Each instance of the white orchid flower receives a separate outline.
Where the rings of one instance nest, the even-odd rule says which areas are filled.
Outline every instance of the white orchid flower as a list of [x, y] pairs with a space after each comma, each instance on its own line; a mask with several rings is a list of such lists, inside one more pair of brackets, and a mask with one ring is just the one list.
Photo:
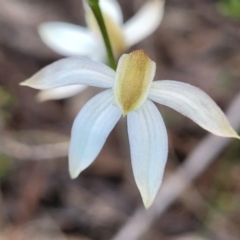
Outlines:
[[142, 49], [131, 53], [122, 55], [118, 63], [116, 72], [104, 64], [82, 57], [77, 57], [62, 59], [46, 67], [21, 84], [27, 86], [41, 90], [78, 84], [85, 84], [108, 89], [98, 94], [87, 102], [78, 114], [74, 122], [72, 129], [69, 151], [69, 169], [71, 177], [75, 178], [95, 160], [102, 148], [108, 136], [122, 115], [127, 117], [128, 131], [130, 146], [132, 166], [136, 183], [142, 197], [145, 206], [149, 207], [152, 203], [158, 191], [162, 181], [168, 150], [168, 141], [166, 129], [161, 115], [153, 101], [170, 107], [188, 117], [205, 129], [219, 136], [240, 138], [230, 125], [223, 112], [208, 95], [198, 88], [182, 82], [167, 80], [153, 81], [155, 73], [156, 65], [147, 55]]
[[[130, 19], [127, 22], [123, 23], [123, 17], [121, 9], [117, 1], [115, 0], [100, 0], [100, 6], [102, 10], [111, 43], [116, 58], [119, 56], [132, 46], [147, 37], [156, 30], [162, 20], [164, 9], [164, 0], [155, 0], [147, 1], [137, 13]], [[85, 16], [88, 28], [68, 23], [60, 22], [47, 22], [40, 25], [38, 30], [42, 40], [49, 47], [59, 54], [66, 56], [86, 56], [94, 60], [105, 62], [106, 60], [106, 53], [102, 37], [94, 16], [91, 10], [85, 2]], [[84, 90], [86, 86], [81, 85], [50, 90], [42, 91], [37, 95], [38, 101], [44, 101], [52, 99], [61, 99], [70, 97]]]

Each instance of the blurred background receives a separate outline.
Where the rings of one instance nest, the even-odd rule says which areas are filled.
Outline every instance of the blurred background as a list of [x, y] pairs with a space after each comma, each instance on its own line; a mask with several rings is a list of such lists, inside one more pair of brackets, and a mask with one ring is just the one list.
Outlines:
[[[64, 21], [85, 26], [82, 4], [81, 0], [0, 0], [0, 184], [0, 240], [99, 240], [112, 239], [142, 203], [141, 199], [134, 182], [131, 168], [125, 118], [121, 120], [111, 134], [96, 161], [75, 180], [71, 180], [68, 173], [67, 150], [71, 127], [74, 118], [85, 102], [101, 90], [92, 87], [74, 97], [64, 100], [39, 103], [35, 97], [37, 91], [19, 86], [19, 82], [23, 81], [44, 66], [62, 57], [44, 45], [38, 35], [36, 28], [43, 21]], [[170, 79], [183, 81], [199, 87], [209, 94], [224, 111], [240, 90], [240, 0], [167, 0], [163, 20], [156, 32], [131, 49], [145, 49], [157, 64], [157, 71], [155, 79]], [[195, 180], [192, 184], [161, 216], [157, 217], [146, 233], [138, 239], [151, 240], [171, 240], [240, 239], [240, 152], [239, 141], [233, 140], [229, 146], [223, 150], [202, 175]], [[207, 133], [194, 123], [177, 113], [160, 105], [159, 108], [167, 126], [170, 146], [165, 178], [177, 168]], [[145, 1], [141, 0], [119, 0], [125, 20], [129, 19]]]

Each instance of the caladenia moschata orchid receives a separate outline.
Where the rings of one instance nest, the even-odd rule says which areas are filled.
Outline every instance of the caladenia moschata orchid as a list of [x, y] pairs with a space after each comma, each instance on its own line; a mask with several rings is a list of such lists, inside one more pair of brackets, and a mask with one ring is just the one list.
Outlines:
[[188, 117], [205, 129], [218, 136], [240, 138], [230, 125], [223, 112], [208, 95], [198, 88], [185, 83], [169, 80], [153, 81], [155, 74], [156, 64], [147, 55], [143, 50], [138, 50], [128, 54], [123, 54], [119, 60], [116, 72], [109, 67], [103, 64], [84, 57], [74, 57], [62, 59], [44, 68], [27, 80], [20, 84], [42, 90], [65, 86], [69, 86], [77, 84], [85, 84], [108, 89], [98, 94], [87, 102], [75, 119], [72, 129], [69, 151], [69, 169], [71, 177], [75, 178], [95, 160], [102, 148], [108, 136], [121, 116], [126, 116], [127, 120], [132, 166], [135, 179], [138, 188], [141, 194], [145, 207], [148, 208], [152, 203], [160, 187], [162, 180], [168, 152], [168, 139], [166, 129], [161, 114], [153, 102], [159, 103], [170, 107]]
[[[101, 8], [112, 47], [115, 57], [117, 58], [129, 48], [147, 37], [155, 31], [159, 25], [162, 19], [164, 10], [164, 0], [148, 0], [133, 17], [124, 23], [121, 9], [118, 2], [115, 0], [100, 0], [99, 4]], [[85, 0], [84, 1], [85, 17], [88, 28], [68, 23], [60, 22], [49, 22], [43, 23], [39, 26], [38, 31], [44, 43], [59, 54], [66, 56], [85, 56], [98, 61], [103, 62], [107, 61], [106, 57], [107, 55], [101, 34], [95, 18], [92, 11]], [[54, 99], [61, 99], [70, 97], [84, 90], [87, 86], [79, 85], [61, 88], [57, 88], [52, 90], [40, 91], [37, 97], [39, 101], [44, 101]]]

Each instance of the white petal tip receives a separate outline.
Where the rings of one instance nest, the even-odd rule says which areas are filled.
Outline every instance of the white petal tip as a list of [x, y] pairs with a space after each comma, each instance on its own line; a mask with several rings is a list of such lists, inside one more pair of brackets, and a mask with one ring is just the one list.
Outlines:
[[76, 179], [80, 174], [80, 173], [78, 170], [77, 172], [75, 168], [74, 170], [69, 170], [69, 172], [71, 179]]
[[152, 204], [155, 198], [151, 198], [148, 196], [143, 197], [142, 195], [143, 203], [145, 208], [148, 209]]
[[39, 26], [38, 24], [37, 31], [39, 35], [43, 41], [43, 42], [48, 41], [51, 37], [51, 32], [53, 32], [52, 29], [54, 25], [50, 22], [45, 22], [47, 23], [41, 23]]
[[75, 176], [70, 174], [70, 178], [73, 180], [77, 178], [79, 176]]
[[232, 137], [240, 140], [240, 137], [237, 133], [232, 136]]
[[44, 92], [39, 92], [36, 96], [36, 100], [41, 103], [41, 102], [45, 102], [46, 101], [51, 100], [51, 99], [45, 96]]
[[35, 85], [33, 80], [35, 79], [30, 78], [24, 81], [19, 83], [20, 86], [26, 86], [36, 89], [37, 89], [39, 88]]
[[26, 81], [20, 82], [19, 85], [22, 86], [28, 86], [27, 79]]
[[240, 139], [240, 137], [236, 131], [235, 133], [235, 131], [229, 124], [225, 130], [224, 128], [224, 131], [218, 134], [217, 133], [215, 134], [221, 137], [233, 138]]

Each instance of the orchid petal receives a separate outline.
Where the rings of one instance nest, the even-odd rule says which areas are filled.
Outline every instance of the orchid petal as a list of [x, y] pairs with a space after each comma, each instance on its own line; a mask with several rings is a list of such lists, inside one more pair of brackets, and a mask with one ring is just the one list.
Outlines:
[[112, 87], [115, 76], [115, 72], [109, 67], [101, 63], [93, 61], [87, 58], [83, 57], [72, 57], [59, 60], [47, 66], [35, 74], [27, 80], [21, 83], [21, 85], [27, 86], [41, 90], [54, 88], [77, 84], [84, 85], [100, 87], [105, 88]]
[[38, 101], [41, 102], [49, 100], [56, 100], [68, 98], [73, 96], [83, 91], [88, 87], [84, 85], [70, 85], [72, 86], [68, 86], [51, 89], [45, 90], [40, 91], [36, 96]]
[[147, 37], [155, 31], [161, 22], [163, 17], [164, 11], [164, 0], [152, 0], [154, 1], [149, 1], [145, 3], [139, 11], [130, 19], [123, 25], [123, 30], [125, 38], [126, 44], [130, 47], [135, 44]]
[[173, 109], [186, 116], [195, 122], [203, 128], [216, 135], [226, 137], [234, 137], [239, 138], [236, 132], [232, 128], [229, 123], [221, 109], [215, 103], [208, 95], [198, 88], [188, 84], [176, 81], [164, 80], [166, 81], [157, 81], [153, 82], [149, 92], [149, 98], [154, 101], [161, 104], [165, 105]]
[[138, 111], [129, 113], [127, 116], [129, 140], [130, 144], [131, 156], [133, 171], [136, 183], [138, 187], [142, 197], [145, 207], [148, 208], [152, 203], [158, 191], [162, 181], [165, 166], [167, 158], [168, 148], [168, 142], [166, 128], [160, 113], [154, 104], [150, 100], [146, 100], [146, 101]]
[[98, 60], [100, 56], [97, 56], [98, 44], [97, 40], [87, 28], [80, 27], [80, 26], [68, 23], [60, 22], [47, 22], [39, 25], [38, 30], [39, 34], [41, 38], [45, 44], [56, 52], [62, 55], [67, 56], [77, 56], [81, 55], [90, 57], [90, 58]]
[[69, 169], [71, 177], [75, 178], [94, 161], [97, 156], [101, 150], [108, 136], [117, 122], [121, 118], [121, 113], [120, 109], [112, 105], [113, 99], [113, 94], [112, 90], [106, 90], [89, 100], [79, 113], [76, 118], [73, 125], [72, 130], [69, 152]]
[[100, 7], [103, 13], [106, 14], [112, 18], [117, 24], [121, 25], [123, 22], [123, 17], [121, 8], [118, 2], [119, 1], [113, 0], [100, 0]]

